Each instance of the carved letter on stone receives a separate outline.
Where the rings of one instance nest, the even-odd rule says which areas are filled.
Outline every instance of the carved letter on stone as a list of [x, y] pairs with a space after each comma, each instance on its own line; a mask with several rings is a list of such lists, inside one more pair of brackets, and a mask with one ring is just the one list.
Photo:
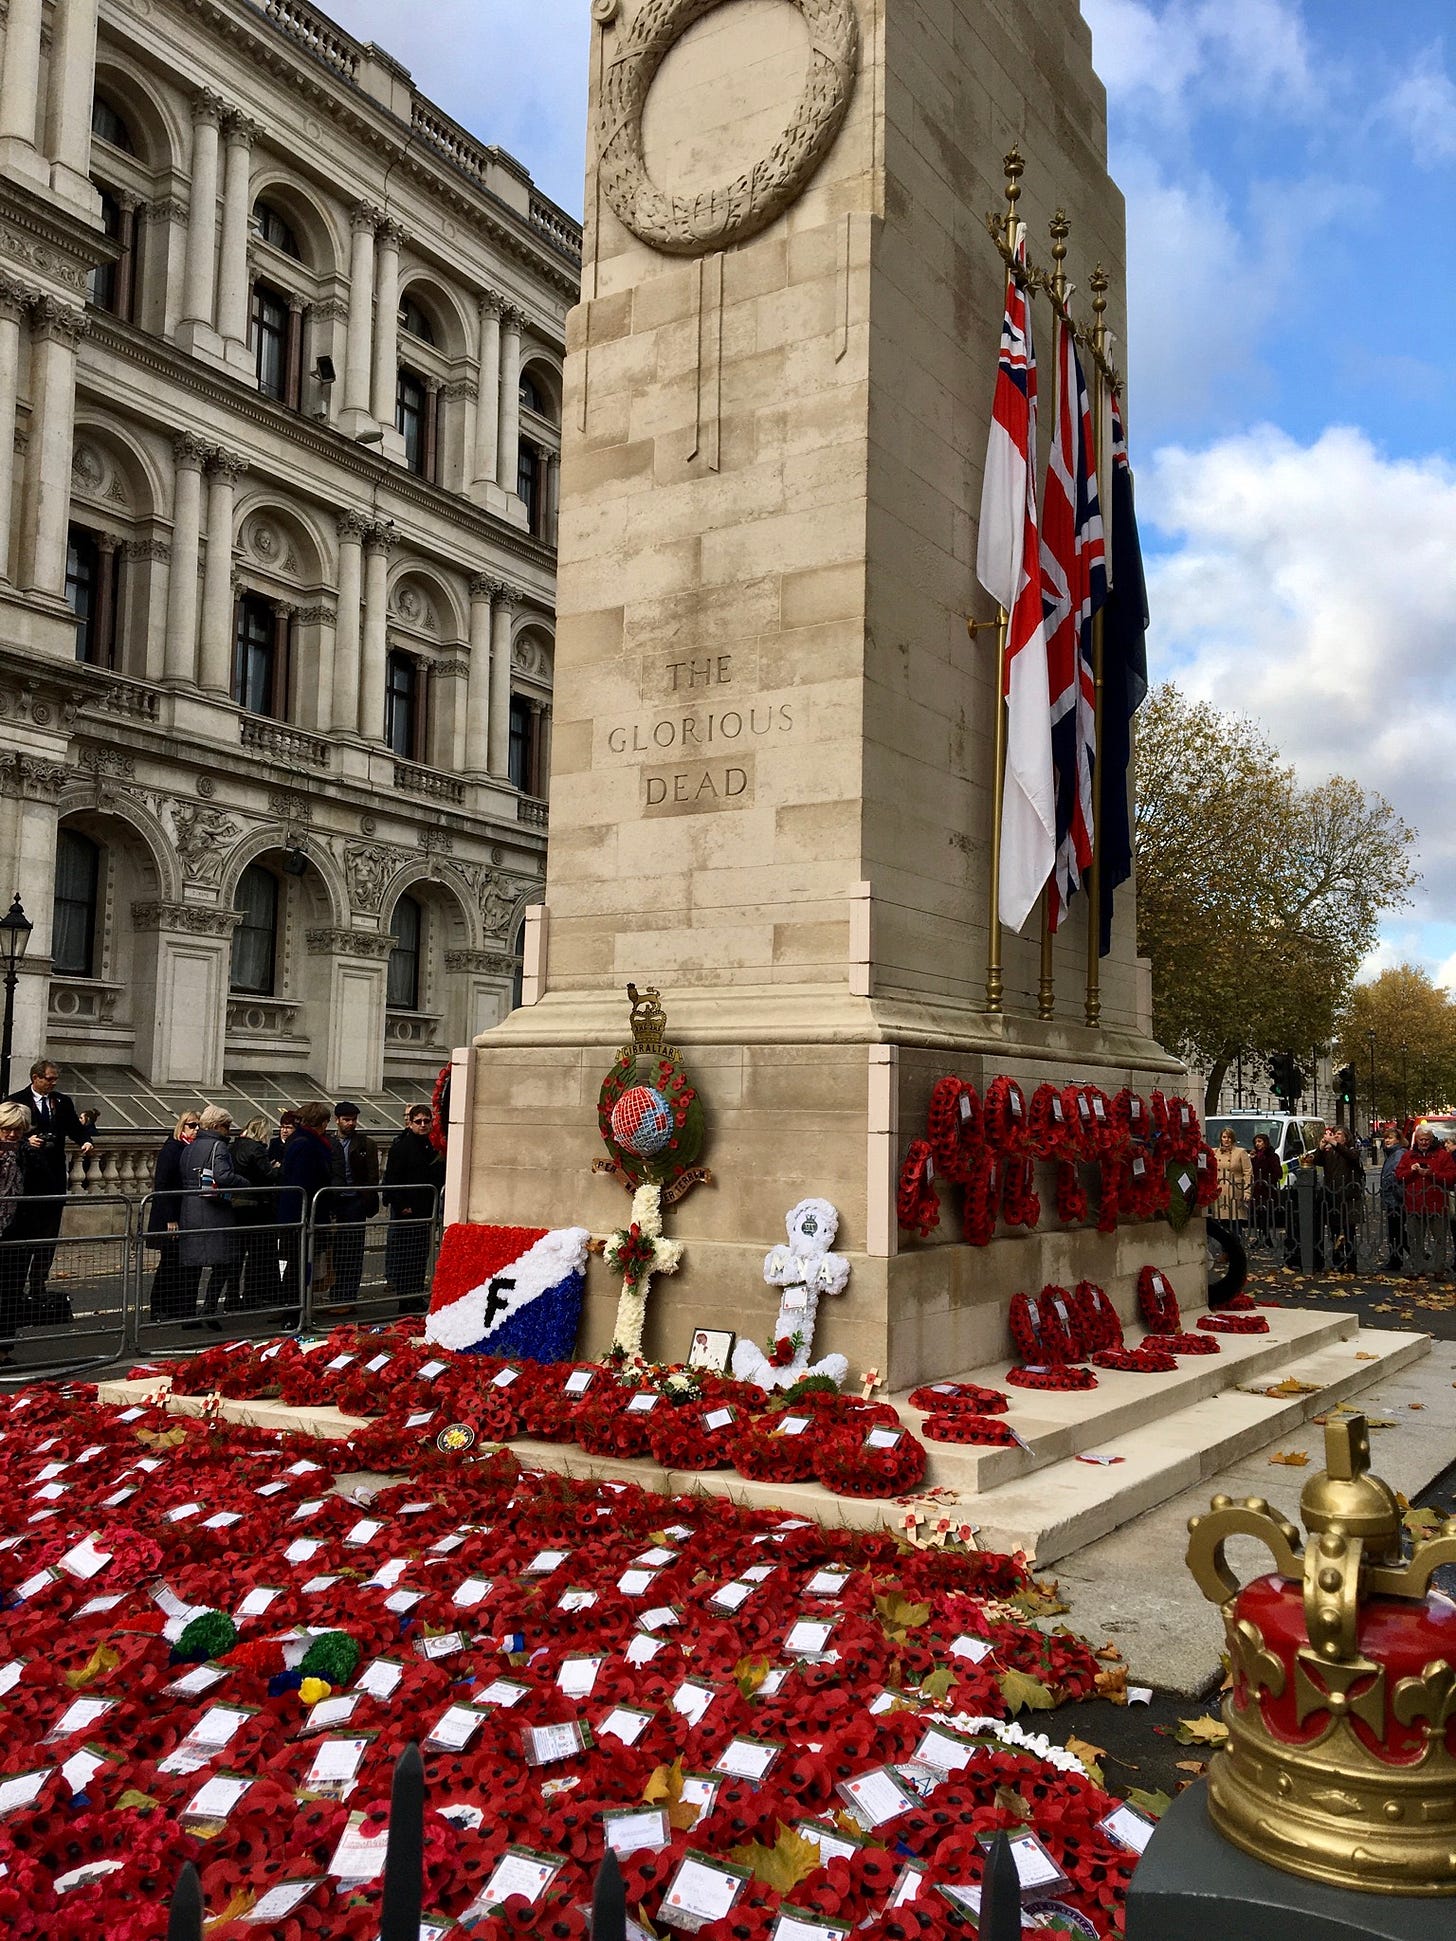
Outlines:
[[[789, 0], [804, 17], [809, 32], [810, 55], [804, 90], [786, 131], [773, 150], [736, 179], [694, 196], [675, 195], [654, 185], [646, 169], [642, 123], [645, 101], [662, 63], [689, 27], [720, 4], [722, 0], [644, 0], [605, 62], [598, 121], [599, 182], [618, 219], [638, 238], [667, 254], [700, 255], [730, 247], [758, 233], [797, 200], [829, 151], [847, 112], [858, 68], [859, 34], [855, 0]], [[612, 16], [597, 12], [605, 26]]]

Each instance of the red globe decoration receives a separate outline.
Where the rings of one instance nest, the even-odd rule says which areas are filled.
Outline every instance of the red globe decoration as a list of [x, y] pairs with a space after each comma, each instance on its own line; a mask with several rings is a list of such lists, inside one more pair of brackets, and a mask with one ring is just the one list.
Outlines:
[[651, 1086], [636, 1085], [624, 1092], [612, 1107], [610, 1115], [613, 1136], [620, 1146], [637, 1157], [648, 1159], [655, 1157], [668, 1145], [673, 1129], [673, 1111], [662, 1092]]
[[695, 1185], [711, 1180], [711, 1173], [700, 1164], [707, 1130], [703, 1104], [679, 1053], [666, 1039], [666, 1018], [657, 990], [628, 985], [633, 1043], [622, 1047], [603, 1081], [598, 1100], [598, 1128], [609, 1157], [595, 1162], [593, 1170], [613, 1175], [628, 1192], [651, 1182], [662, 1187], [662, 1205], [672, 1205]]

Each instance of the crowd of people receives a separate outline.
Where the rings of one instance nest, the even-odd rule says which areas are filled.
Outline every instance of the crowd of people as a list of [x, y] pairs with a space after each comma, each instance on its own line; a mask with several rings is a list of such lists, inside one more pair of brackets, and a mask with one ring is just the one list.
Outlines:
[[[380, 1141], [361, 1127], [359, 1104], [343, 1098], [332, 1106], [314, 1100], [282, 1113], [276, 1127], [260, 1116], [238, 1128], [227, 1108], [211, 1104], [182, 1114], [157, 1155], [144, 1239], [155, 1260], [148, 1303], [152, 1321], [221, 1331], [224, 1316], [264, 1308], [278, 1312], [281, 1327], [297, 1327], [306, 1289], [313, 1293], [315, 1313], [342, 1318], [356, 1309], [363, 1277], [368, 1223], [384, 1208], [388, 1216], [383, 1273], [401, 1312], [423, 1312], [435, 1219], [446, 1166], [433, 1138], [430, 1106], [411, 1105], [381, 1162]], [[61, 1071], [54, 1061], [40, 1059], [32, 1067], [28, 1085], [0, 1104], [0, 1365], [11, 1358], [18, 1327], [62, 1325], [72, 1319], [67, 1293], [50, 1288], [68, 1181], [68, 1144], [92, 1153], [94, 1122], [58, 1089]]]
[[[1378, 1217], [1384, 1224], [1382, 1258], [1372, 1263], [1377, 1271], [1419, 1279], [1456, 1279], [1456, 1153], [1422, 1120], [1405, 1129], [1393, 1124], [1384, 1129], [1374, 1156], [1379, 1164]], [[1242, 1149], [1232, 1128], [1223, 1128], [1217, 1152], [1219, 1192], [1211, 1213], [1260, 1246], [1284, 1251], [1286, 1265], [1301, 1265], [1301, 1203], [1293, 1179], [1264, 1133], [1255, 1134], [1251, 1150]], [[1367, 1191], [1364, 1155], [1347, 1127], [1328, 1128], [1318, 1145], [1300, 1155], [1299, 1167], [1313, 1173], [1314, 1269], [1345, 1274], [1357, 1272], [1359, 1238], [1368, 1220], [1377, 1216], [1377, 1194]]]

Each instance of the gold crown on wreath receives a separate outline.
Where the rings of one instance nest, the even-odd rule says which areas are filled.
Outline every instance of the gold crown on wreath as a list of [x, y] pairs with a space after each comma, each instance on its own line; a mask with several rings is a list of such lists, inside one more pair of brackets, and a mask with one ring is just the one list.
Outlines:
[[630, 1023], [636, 1052], [676, 1057], [676, 1053], [666, 1043], [667, 1020], [658, 989], [652, 986], [640, 994], [635, 984], [628, 983], [627, 992], [631, 1008]]
[[[1407, 1553], [1400, 1505], [1390, 1487], [1369, 1473], [1369, 1432], [1364, 1415], [1350, 1414], [1326, 1423], [1326, 1470], [1308, 1481], [1300, 1501], [1308, 1541], [1262, 1498], [1214, 1497], [1209, 1514], [1191, 1519], [1187, 1563], [1205, 1596], [1221, 1607], [1230, 1647], [1232, 1687], [1223, 1707], [1229, 1740], [1210, 1766], [1208, 1801], [1211, 1820], [1234, 1845], [1290, 1873], [1377, 1894], [1456, 1895], [1456, 1604], [1429, 1585], [1438, 1567], [1456, 1561], [1456, 1517]], [[1253, 1536], [1272, 1551], [1276, 1572], [1241, 1587], [1224, 1559], [1227, 1542]]]

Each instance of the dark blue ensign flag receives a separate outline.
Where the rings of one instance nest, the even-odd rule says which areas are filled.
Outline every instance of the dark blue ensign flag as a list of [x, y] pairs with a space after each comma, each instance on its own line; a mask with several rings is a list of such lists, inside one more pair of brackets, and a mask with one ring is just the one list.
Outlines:
[[1115, 892], [1132, 875], [1133, 837], [1129, 804], [1128, 772], [1131, 760], [1133, 717], [1147, 694], [1146, 634], [1149, 622], [1143, 564], [1135, 512], [1133, 479], [1128, 459], [1120, 402], [1115, 393], [1111, 401], [1113, 448], [1112, 457], [1110, 559], [1112, 584], [1104, 610], [1103, 647], [1103, 702], [1100, 746], [1097, 751], [1096, 782], [1099, 793], [1100, 898], [1100, 955], [1110, 951]]

